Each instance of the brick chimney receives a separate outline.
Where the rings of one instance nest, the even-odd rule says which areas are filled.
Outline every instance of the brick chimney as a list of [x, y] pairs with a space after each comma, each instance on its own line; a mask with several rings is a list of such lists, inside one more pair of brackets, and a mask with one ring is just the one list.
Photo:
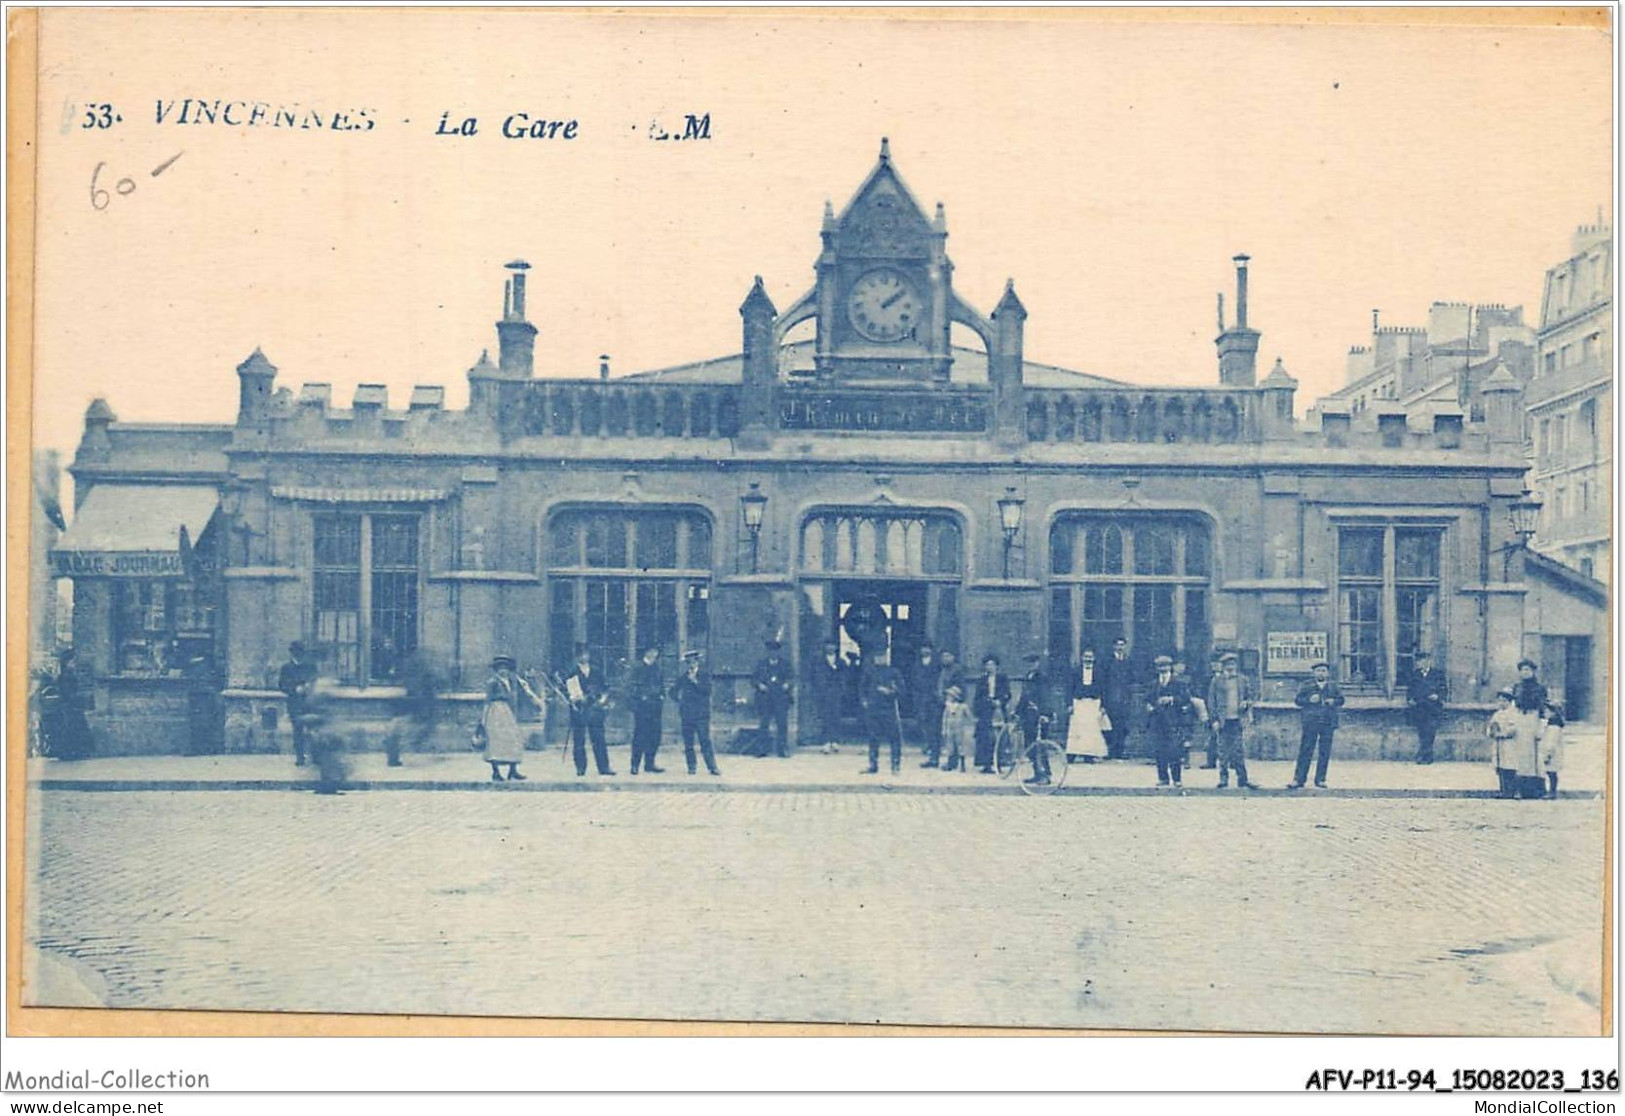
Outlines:
[[1256, 384], [1256, 356], [1261, 333], [1248, 327], [1248, 255], [1239, 254], [1233, 258], [1236, 266], [1236, 323], [1228, 329], [1224, 328], [1221, 303], [1220, 333], [1216, 340], [1219, 363], [1220, 382], [1224, 385], [1250, 387]]
[[533, 351], [537, 329], [526, 318], [526, 273], [531, 266], [524, 260], [514, 260], [505, 265], [512, 275], [505, 283], [503, 317], [497, 324], [499, 344], [498, 371], [502, 379], [530, 379], [533, 374]]

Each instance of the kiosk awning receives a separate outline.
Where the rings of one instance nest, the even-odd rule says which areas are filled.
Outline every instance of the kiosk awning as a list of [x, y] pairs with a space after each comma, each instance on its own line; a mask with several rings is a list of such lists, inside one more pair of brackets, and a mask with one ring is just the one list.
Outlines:
[[180, 552], [180, 530], [185, 527], [191, 542], [197, 542], [218, 506], [218, 491], [213, 487], [182, 485], [171, 486], [102, 484], [92, 489], [50, 553], [52, 572], [57, 576], [176, 577], [185, 575]]

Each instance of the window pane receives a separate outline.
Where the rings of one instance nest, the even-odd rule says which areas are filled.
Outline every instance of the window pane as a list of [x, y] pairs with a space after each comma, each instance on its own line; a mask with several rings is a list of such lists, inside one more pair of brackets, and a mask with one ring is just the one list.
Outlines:
[[418, 604], [417, 594], [418, 580], [416, 572], [375, 571], [372, 576], [371, 629], [372, 674], [375, 679], [388, 680], [396, 678], [406, 657], [416, 651]]
[[1076, 532], [1075, 525], [1065, 520], [1055, 522], [1050, 533], [1051, 572], [1055, 574], [1071, 574], [1073, 567], [1073, 543]]
[[936, 646], [941, 649], [958, 650], [960, 634], [959, 613], [958, 605], [959, 597], [958, 586], [941, 586], [936, 589], [937, 607], [934, 621]]
[[626, 568], [627, 557], [625, 520], [620, 516], [608, 513], [586, 513], [586, 558], [588, 567], [620, 569]]
[[314, 519], [314, 560], [317, 567], [346, 567], [360, 569], [360, 516], [320, 515]]
[[1384, 533], [1382, 529], [1354, 528], [1339, 531], [1339, 572], [1341, 577], [1364, 577], [1381, 578], [1383, 570], [1383, 543]]
[[1175, 652], [1176, 634], [1174, 618], [1174, 587], [1166, 585], [1136, 585], [1133, 590], [1134, 606], [1134, 628], [1131, 644], [1136, 659], [1147, 659], [1152, 656], [1166, 654], [1171, 656]]
[[416, 516], [381, 516], [373, 516], [372, 527], [372, 564], [374, 569], [416, 569], [418, 558], [417, 530], [418, 522]]
[[1123, 542], [1121, 530], [1114, 525], [1097, 525], [1089, 526], [1085, 534], [1085, 558], [1086, 574], [1121, 574], [1123, 570]]
[[1092, 648], [1101, 657], [1109, 653], [1113, 642], [1118, 636], [1126, 634], [1123, 610], [1123, 587], [1091, 585], [1084, 588], [1084, 610], [1082, 620], [1082, 648]]
[[1376, 587], [1343, 588], [1339, 593], [1340, 657], [1342, 679], [1347, 683], [1377, 685], [1383, 683], [1380, 602], [1381, 590]]
[[1207, 594], [1205, 590], [1194, 588], [1186, 588], [1185, 594], [1184, 643], [1180, 651], [1190, 673], [1195, 674], [1208, 660], [1210, 638], [1207, 621]]
[[560, 579], [552, 582], [550, 594], [549, 631], [549, 669], [554, 672], [568, 672], [573, 668], [574, 654], [577, 581], [573, 579]]
[[313, 519], [315, 568], [313, 572], [314, 630], [324, 663], [341, 682], [354, 684], [360, 681], [360, 601], [361, 517], [357, 515], [319, 515]]
[[548, 565], [552, 568], [576, 567], [581, 563], [580, 544], [581, 518], [576, 514], [569, 513], [554, 516], [549, 531]]
[[627, 588], [624, 582], [607, 580], [590, 580], [585, 583], [585, 640], [595, 663], [603, 670], [606, 681], [612, 681], [619, 677], [626, 661], [630, 659]]
[[1136, 575], [1170, 576], [1175, 572], [1173, 532], [1169, 528], [1153, 527], [1141, 527], [1134, 534], [1134, 566]]
[[1185, 541], [1184, 574], [1191, 576], [1208, 576], [1210, 572], [1209, 567], [1208, 539], [1205, 528], [1193, 526], [1185, 529]]
[[1397, 530], [1395, 539], [1396, 555], [1396, 578], [1400, 580], [1437, 580], [1439, 573], [1439, 532], [1432, 530]]
[[636, 539], [636, 566], [641, 569], [677, 569], [677, 519], [675, 515], [657, 513], [637, 516], [634, 520]]
[[692, 515], [687, 518], [689, 527], [686, 567], [694, 569], [710, 569], [712, 564], [712, 534], [710, 522], [706, 517], [699, 515]]
[[686, 626], [684, 651], [705, 651], [708, 645], [709, 623], [709, 586], [702, 583], [686, 583]]
[[1048, 644], [1049, 653], [1052, 664], [1070, 663], [1075, 656], [1072, 644], [1072, 601], [1075, 589], [1070, 586], [1052, 588], [1050, 596], [1049, 636]]
[[1434, 588], [1402, 586], [1396, 590], [1397, 622], [1397, 675], [1400, 680], [1408, 678], [1413, 668], [1415, 651], [1419, 649], [1427, 650], [1436, 655], [1438, 608], [1438, 594]]
[[631, 654], [641, 657], [644, 650], [652, 647], [660, 649], [663, 657], [668, 662], [676, 657], [678, 652], [675, 595], [675, 582], [660, 581], [656, 582], [639, 582], [636, 586], [636, 640]]

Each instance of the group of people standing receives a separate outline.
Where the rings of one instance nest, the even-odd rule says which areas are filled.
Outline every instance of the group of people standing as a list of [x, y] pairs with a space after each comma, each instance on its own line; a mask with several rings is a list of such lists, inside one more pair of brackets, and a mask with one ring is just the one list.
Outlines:
[[[1195, 683], [1170, 655], [1155, 656], [1152, 676], [1141, 684], [1124, 638], [1103, 659], [1087, 648], [1067, 674], [1052, 675], [1039, 655], [1028, 656], [1029, 671], [1012, 678], [996, 653], [984, 655], [976, 672], [961, 665], [953, 651], [921, 646], [911, 663], [895, 667], [886, 648], [844, 654], [833, 640], [825, 642], [810, 675], [810, 721], [816, 741], [832, 752], [856, 736], [868, 744], [867, 774], [877, 774], [883, 749], [894, 774], [900, 770], [905, 737], [922, 746], [921, 768], [993, 774], [1001, 733], [1018, 728], [1021, 742], [1047, 735], [1065, 743], [1067, 758], [1091, 762], [1123, 759], [1131, 723], [1143, 719], [1160, 787], [1181, 787], [1190, 749], [1205, 735], [1207, 769], [1218, 770], [1218, 787], [1252, 788], [1242, 743], [1257, 697], [1234, 652], [1215, 654], [1206, 686]], [[573, 669], [566, 675], [524, 677], [511, 656], [494, 657], [474, 738], [496, 782], [522, 781], [528, 709], [543, 707], [550, 696], [568, 707], [570, 745], [577, 776], [587, 775], [589, 743], [598, 775], [611, 776], [604, 722], [611, 704], [609, 681], [584, 644], [577, 644]], [[666, 701], [677, 709], [687, 771], [721, 775], [710, 733], [712, 686], [697, 651], [686, 654], [675, 682], [665, 682], [659, 648], [650, 647], [629, 673], [624, 691], [633, 719], [630, 772], [665, 773], [658, 763]], [[1555, 797], [1563, 753], [1564, 712], [1536, 679], [1536, 663], [1519, 662], [1519, 681], [1498, 693], [1499, 708], [1486, 727], [1502, 797]], [[296, 764], [317, 763], [319, 790], [330, 794], [342, 780], [338, 746], [327, 739], [316, 661], [309, 647], [296, 640], [276, 684], [287, 696]], [[1345, 696], [1321, 661], [1295, 693], [1302, 733], [1291, 788], [1326, 787], [1333, 742]], [[779, 641], [771, 639], [750, 678], [757, 708], [757, 754], [786, 756], [795, 675]], [[415, 656], [402, 674], [402, 691], [385, 745], [391, 766], [399, 766], [402, 748], [420, 747], [436, 723], [437, 685]], [[1448, 694], [1448, 680], [1426, 651], [1419, 649], [1403, 695], [1418, 736], [1417, 763], [1430, 765]], [[55, 754], [71, 759], [88, 739], [71, 653], [59, 669], [47, 731]], [[1046, 754], [1034, 752], [1032, 782], [1051, 780]]]

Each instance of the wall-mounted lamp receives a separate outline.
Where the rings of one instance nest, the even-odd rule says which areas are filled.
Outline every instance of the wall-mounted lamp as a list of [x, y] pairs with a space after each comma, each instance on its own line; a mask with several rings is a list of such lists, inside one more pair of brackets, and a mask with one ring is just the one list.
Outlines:
[[749, 536], [751, 551], [751, 573], [759, 573], [759, 539], [768, 497], [760, 491], [759, 482], [750, 482], [748, 492], [741, 497], [741, 509], [743, 522]]
[[1005, 490], [1006, 494], [997, 501], [1004, 544], [1004, 579], [1010, 579], [1010, 557], [1014, 542], [1021, 528], [1025, 500], [1016, 494], [1015, 487], [1009, 486]]

